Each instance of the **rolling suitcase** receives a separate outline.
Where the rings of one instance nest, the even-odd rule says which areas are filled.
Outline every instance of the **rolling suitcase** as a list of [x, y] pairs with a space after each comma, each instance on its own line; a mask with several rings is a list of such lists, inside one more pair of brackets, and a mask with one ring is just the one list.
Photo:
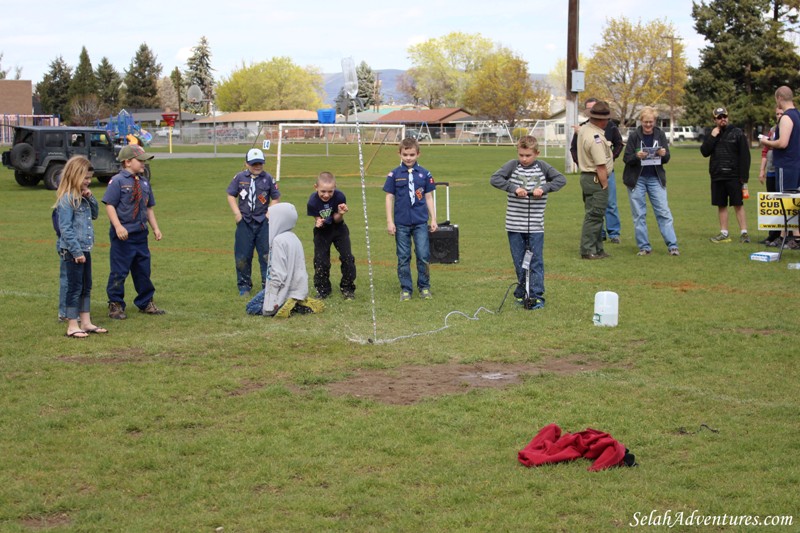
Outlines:
[[[430, 252], [430, 263], [441, 263], [446, 264], [457, 263], [459, 260], [459, 230], [458, 225], [452, 225], [450, 221], [450, 207], [449, 182], [437, 182], [435, 186], [446, 186], [446, 220], [438, 223], [438, 230], [429, 234]], [[434, 202], [434, 206], [436, 209], [436, 191], [435, 189], [433, 194]]]

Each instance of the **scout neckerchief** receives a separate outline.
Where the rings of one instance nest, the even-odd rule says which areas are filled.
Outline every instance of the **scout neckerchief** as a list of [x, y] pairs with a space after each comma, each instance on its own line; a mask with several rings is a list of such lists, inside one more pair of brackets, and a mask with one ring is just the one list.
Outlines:
[[140, 179], [138, 175], [134, 175], [134, 184], [132, 196], [133, 206], [133, 215], [134, 219], [138, 218], [142, 197], [142, 192], [141, 188]]
[[249, 196], [248, 201], [251, 213], [255, 211], [256, 203], [256, 177], [251, 174], [251, 181], [249, 191]]
[[415, 196], [414, 175], [413, 173], [415, 168], [411, 167], [408, 171], [409, 172], [408, 183], [410, 201], [412, 205], [415, 203]]

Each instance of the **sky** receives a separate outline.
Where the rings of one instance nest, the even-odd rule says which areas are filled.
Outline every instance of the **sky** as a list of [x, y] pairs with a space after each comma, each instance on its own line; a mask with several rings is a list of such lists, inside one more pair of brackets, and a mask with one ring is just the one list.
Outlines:
[[[0, 17], [0, 49], [3, 69], [22, 67], [22, 78], [38, 83], [59, 55], [73, 68], [78, 64], [81, 49], [85, 45], [94, 68], [106, 56], [120, 73], [128, 68], [139, 46], [146, 42], [167, 75], [177, 66], [183, 71], [192, 49], [204, 35], [210, 44], [215, 78], [220, 81], [242, 66], [264, 61], [285, 55], [301, 66], [315, 66], [325, 74], [341, 72], [341, 58], [352, 57], [356, 64], [365, 61], [373, 70], [410, 68], [407, 47], [457, 31], [470, 34], [478, 33], [514, 51], [528, 62], [529, 73], [549, 74], [559, 60], [566, 59], [568, 0], [408, 0], [376, 3], [372, 7], [368, 2], [307, 0], [303, 1], [183, 0], [140, 0], [125, 5], [105, 1], [81, 0], [74, 2], [39, 0], [31, 4], [18, 3], [19, 9], [4, 8]], [[579, 52], [588, 58], [592, 54], [592, 47], [600, 43], [606, 20], [626, 16], [630, 21], [646, 23], [659, 18], [673, 24], [685, 47], [689, 65], [697, 66], [704, 39], [693, 31], [692, 0], [644, 3], [632, 0], [585, 1], [580, 3]], [[49, 14], [46, 18], [31, 15], [31, 11]]]

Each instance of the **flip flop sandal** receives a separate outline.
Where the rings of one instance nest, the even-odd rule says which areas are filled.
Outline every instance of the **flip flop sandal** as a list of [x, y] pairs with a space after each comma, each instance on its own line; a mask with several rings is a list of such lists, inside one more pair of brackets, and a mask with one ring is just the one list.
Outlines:
[[104, 328], [100, 327], [96, 327], [92, 329], [83, 330], [85, 333], [90, 334], [107, 334], [108, 330]]
[[78, 330], [71, 333], [65, 333], [65, 336], [69, 338], [78, 339], [84, 339], [88, 337], [89, 336], [87, 333], [82, 330]]

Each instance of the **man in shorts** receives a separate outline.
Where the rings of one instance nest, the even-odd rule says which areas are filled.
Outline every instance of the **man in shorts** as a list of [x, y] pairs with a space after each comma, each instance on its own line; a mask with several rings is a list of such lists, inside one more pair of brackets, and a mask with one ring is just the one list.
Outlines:
[[740, 128], [728, 125], [728, 111], [723, 107], [717, 107], [713, 113], [715, 126], [705, 137], [700, 149], [703, 157], [710, 157], [709, 170], [711, 181], [711, 203], [718, 208], [720, 232], [717, 236], [709, 238], [712, 243], [728, 243], [732, 240], [728, 232], [728, 206], [733, 206], [740, 230], [739, 242], [749, 243], [743, 199], [742, 189], [748, 182], [751, 159], [748, 140]]

